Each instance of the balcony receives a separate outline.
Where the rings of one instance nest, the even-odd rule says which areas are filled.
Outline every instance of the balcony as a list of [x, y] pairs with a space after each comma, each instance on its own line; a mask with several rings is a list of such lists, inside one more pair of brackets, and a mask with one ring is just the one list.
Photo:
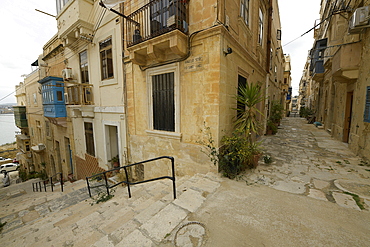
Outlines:
[[26, 106], [14, 106], [13, 109], [14, 109], [14, 113], [15, 123], [17, 127], [21, 129], [22, 128], [27, 128], [28, 126], [27, 116], [26, 111]]
[[141, 8], [129, 15], [126, 22], [125, 35], [127, 42], [127, 48], [130, 53], [130, 59], [134, 64], [144, 65], [155, 62], [161, 62], [186, 56], [187, 52], [188, 26], [188, 5], [187, 1], [181, 0], [152, 0]]
[[311, 61], [310, 70], [312, 74], [312, 78], [315, 80], [319, 80], [323, 78], [325, 70], [324, 65], [325, 51], [327, 47], [327, 39], [316, 40], [314, 47], [315, 48], [311, 50], [310, 56], [311, 54]]
[[56, 77], [47, 77], [39, 81], [41, 85], [41, 89], [43, 105], [44, 115], [45, 117], [54, 118], [62, 118], [66, 117], [66, 108], [64, 96], [64, 83], [62, 78]]
[[333, 76], [337, 81], [348, 82], [352, 80], [357, 80], [359, 73], [359, 68], [361, 60], [362, 52], [362, 43], [354, 43], [350, 44], [341, 46], [339, 50], [335, 54], [332, 61], [332, 68]]
[[64, 46], [68, 47], [72, 49], [77, 49], [80, 42], [76, 42], [80, 40], [87, 42], [92, 39], [93, 30], [93, 20], [91, 17], [91, 13], [93, 12], [94, 0], [69, 0], [60, 10], [56, 18], [58, 23], [58, 37], [64, 42]]

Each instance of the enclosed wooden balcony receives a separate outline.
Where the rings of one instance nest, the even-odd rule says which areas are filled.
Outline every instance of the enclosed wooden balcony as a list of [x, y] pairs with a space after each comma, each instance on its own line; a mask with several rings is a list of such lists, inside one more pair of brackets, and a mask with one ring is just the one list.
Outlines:
[[340, 48], [333, 57], [332, 62], [332, 67], [333, 77], [337, 80], [345, 82], [357, 79], [359, 74], [359, 68], [361, 60], [362, 50], [362, 43], [354, 43], [352, 44], [344, 45], [340, 47]]
[[28, 127], [28, 123], [26, 110], [26, 106], [13, 106], [14, 112], [15, 123], [17, 127], [21, 129], [22, 128], [26, 128]]
[[183, 57], [187, 55], [188, 25], [188, 4], [186, 0], [153, 0], [128, 16], [125, 29], [125, 40], [127, 40], [127, 49], [130, 53], [130, 60], [134, 63], [141, 65], [146, 65], [155, 62], [161, 62]]

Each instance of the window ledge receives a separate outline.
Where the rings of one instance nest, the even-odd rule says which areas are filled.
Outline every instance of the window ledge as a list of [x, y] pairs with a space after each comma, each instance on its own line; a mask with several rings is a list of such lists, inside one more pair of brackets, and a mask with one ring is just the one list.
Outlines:
[[110, 85], [114, 85], [118, 84], [117, 80], [113, 77], [113, 78], [102, 80], [101, 79], [100, 87], [108, 86]]
[[156, 131], [158, 130], [146, 130], [146, 132], [149, 136], [158, 137], [166, 138], [170, 139], [181, 140], [182, 134], [177, 132], [158, 131]]

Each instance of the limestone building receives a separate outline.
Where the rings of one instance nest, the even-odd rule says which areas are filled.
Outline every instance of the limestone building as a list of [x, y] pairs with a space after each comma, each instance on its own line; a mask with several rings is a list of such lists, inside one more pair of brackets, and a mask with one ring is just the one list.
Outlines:
[[[236, 1], [214, 0], [195, 1], [181, 0], [129, 0], [117, 5], [103, 5], [105, 1], [83, 0], [56, 0], [58, 32], [44, 47], [41, 61], [46, 69], [35, 81], [35, 88], [29, 91], [38, 91], [40, 118], [29, 121], [29, 128], [37, 130], [37, 124], [42, 125], [39, 142], [45, 145], [41, 162], [45, 162], [48, 173], [61, 172], [66, 176], [80, 179], [95, 173], [112, 168], [111, 159], [117, 157], [122, 165], [141, 161], [165, 155], [175, 157], [177, 175], [200, 173], [217, 170], [203, 152], [199, 141], [205, 140], [204, 128], [209, 126], [218, 146], [222, 136], [233, 131], [237, 104], [235, 98], [238, 88], [247, 83], [257, 83], [267, 99], [257, 107], [264, 115], [259, 116], [262, 126], [266, 124], [271, 102], [278, 101], [286, 105], [289, 92], [290, 74], [285, 65], [290, 61], [284, 56], [281, 45], [281, 27], [277, 0], [241, 0]], [[151, 166], [140, 166], [133, 172], [133, 176], [148, 177], [170, 172], [158, 163]], [[265, 134], [263, 129], [258, 135]]]
[[[210, 127], [217, 144], [222, 136], [231, 132], [236, 114], [236, 101], [234, 97], [237, 93], [237, 87], [247, 83], [257, 83], [268, 97], [265, 103], [259, 105], [259, 109], [268, 117], [269, 105], [272, 100], [282, 101], [281, 87], [284, 71], [283, 64], [284, 58], [280, 41], [281, 29], [277, 1], [244, 0], [240, 1], [172, 1], [156, 0], [147, 2], [131, 0], [124, 3], [123, 12], [126, 16], [124, 29], [125, 49], [125, 80], [127, 84], [127, 107], [130, 161], [135, 162], [163, 155], [170, 155], [175, 157], [178, 175], [217, 170], [202, 151], [202, 147], [198, 142], [204, 139], [204, 127]], [[144, 174], [155, 174], [162, 170], [160, 167], [149, 167], [144, 169]], [[260, 120], [263, 124], [265, 120], [261, 115]]]
[[330, 132], [333, 137], [349, 144], [349, 147], [357, 154], [369, 160], [370, 156], [370, 55], [370, 1], [366, 0], [350, 0], [330, 1], [322, 1], [320, 13], [321, 19], [315, 30], [315, 42], [311, 51], [311, 63], [310, 67], [312, 79], [316, 85], [317, 90], [312, 92], [317, 100], [315, 107], [317, 121], [324, 123], [326, 130]]

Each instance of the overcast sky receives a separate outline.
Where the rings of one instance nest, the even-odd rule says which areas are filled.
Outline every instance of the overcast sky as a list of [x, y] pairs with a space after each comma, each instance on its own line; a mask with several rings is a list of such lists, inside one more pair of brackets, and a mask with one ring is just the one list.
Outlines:
[[[1, 0], [0, 17], [0, 21], [1, 25], [0, 30], [2, 37], [0, 40], [1, 53], [0, 58], [0, 104], [16, 102], [14, 94], [15, 86], [25, 79], [21, 76], [32, 72], [31, 63], [35, 61], [42, 52], [43, 45], [55, 35], [57, 31], [56, 22], [55, 18], [35, 11], [35, 8], [54, 15], [56, 14], [56, 5], [54, 0]], [[282, 43], [283, 45], [295, 39], [313, 27], [315, 19], [319, 19], [319, 10], [321, 0], [279, 0], [280, 17], [282, 24]], [[290, 44], [283, 47], [284, 53], [291, 55], [292, 63], [293, 95], [297, 94], [298, 87], [308, 52], [313, 43], [313, 32], [310, 32], [301, 38]]]
[[[35, 11], [35, 8], [54, 15], [56, 14], [56, 3], [52, 0], [1, 0], [0, 17], [0, 31], [1, 35], [0, 44], [1, 49], [0, 60], [0, 104], [17, 102], [14, 95], [15, 86], [25, 79], [20, 75], [28, 74], [32, 72], [31, 65], [38, 57], [42, 52], [43, 45], [55, 35], [57, 31], [57, 24], [55, 18]], [[10, 94], [12, 96], [5, 97]]]
[[[320, 18], [319, 13], [321, 0], [278, 0], [279, 4], [280, 16], [282, 27], [282, 36], [283, 52], [291, 56], [293, 95], [298, 95], [299, 84], [303, 71], [306, 60], [307, 60], [308, 52], [312, 47], [314, 40], [312, 31], [296, 40], [295, 39], [314, 27], [315, 20]], [[288, 42], [295, 40], [295, 41], [287, 45]]]

